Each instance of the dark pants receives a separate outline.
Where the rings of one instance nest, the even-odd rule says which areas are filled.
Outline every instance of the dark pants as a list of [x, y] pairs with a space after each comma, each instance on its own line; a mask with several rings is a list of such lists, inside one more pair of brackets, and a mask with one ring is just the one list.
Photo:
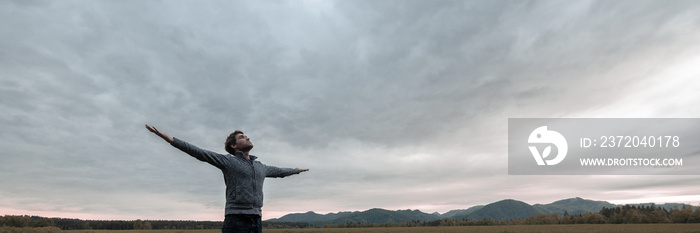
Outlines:
[[222, 233], [262, 233], [262, 225], [261, 216], [257, 215], [239, 215], [233, 214], [231, 215], [226, 215], [225, 217], [224, 224], [222, 229]]

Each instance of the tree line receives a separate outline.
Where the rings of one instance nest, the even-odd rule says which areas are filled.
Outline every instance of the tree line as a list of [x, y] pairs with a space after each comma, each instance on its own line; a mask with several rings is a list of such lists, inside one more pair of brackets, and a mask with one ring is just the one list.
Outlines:
[[416, 227], [439, 226], [477, 226], [500, 225], [533, 225], [556, 224], [633, 224], [656, 223], [700, 223], [700, 208], [693, 209], [691, 206], [684, 206], [681, 208], [674, 208], [669, 210], [652, 205], [648, 206], [635, 206], [627, 205], [619, 207], [609, 208], [604, 208], [599, 212], [570, 215], [565, 211], [562, 216], [556, 213], [550, 214], [534, 214], [526, 218], [506, 220], [482, 219], [446, 219], [424, 222], [420, 221], [416, 221], [396, 223], [368, 223], [352, 222], [336, 224], [325, 224], [323, 228], [346, 228], [369, 227]]
[[[220, 221], [176, 221], [154, 220], [141, 220], [139, 219], [130, 221], [118, 220], [88, 220], [57, 218], [48, 218], [36, 216], [30, 216], [26, 215], [22, 216], [5, 215], [0, 217], [0, 227], [33, 228], [40, 228], [55, 227], [61, 230], [134, 230], [181, 229], [185, 230], [200, 229], [221, 229], [224, 224]], [[309, 223], [270, 222], [263, 222], [263, 227], [268, 229], [279, 228], [307, 228], [316, 226]]]
[[6, 215], [0, 217], [0, 226], [24, 228], [47, 227], [57, 227], [63, 230], [83, 230], [87, 229], [100, 230], [126, 230], [171, 229], [221, 229], [223, 222], [209, 221], [175, 221], [153, 220], [133, 220], [129, 221], [123, 220], [88, 220], [57, 218], [48, 218], [36, 216], [20, 216]]

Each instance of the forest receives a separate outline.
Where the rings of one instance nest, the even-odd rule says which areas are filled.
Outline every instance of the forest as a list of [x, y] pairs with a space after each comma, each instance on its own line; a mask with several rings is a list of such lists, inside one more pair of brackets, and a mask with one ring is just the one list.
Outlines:
[[534, 214], [526, 218], [507, 220], [481, 219], [477, 220], [469, 219], [454, 220], [456, 219], [444, 219], [440, 220], [423, 222], [417, 221], [398, 223], [361, 223], [353, 222], [329, 225], [324, 225], [325, 228], [344, 228], [367, 227], [415, 227], [438, 226], [479, 226], [502, 225], [542, 225], [565, 224], [622, 224], [667, 223], [700, 223], [700, 208], [693, 209], [690, 205], [682, 208], [675, 208], [668, 210], [654, 205], [648, 206], [625, 205], [611, 208], [603, 208], [599, 213], [589, 213], [570, 215], [566, 212], [562, 215], [556, 213], [550, 214]]

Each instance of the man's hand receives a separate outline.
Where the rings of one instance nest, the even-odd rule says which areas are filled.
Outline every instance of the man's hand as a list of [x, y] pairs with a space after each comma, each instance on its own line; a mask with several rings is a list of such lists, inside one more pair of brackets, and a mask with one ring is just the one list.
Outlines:
[[300, 172], [300, 173], [303, 172], [309, 171], [309, 169], [305, 169], [295, 168], [301, 171]]
[[152, 132], [162, 138], [169, 143], [171, 143], [173, 142], [173, 138], [166, 133], [160, 131], [154, 127], [150, 126], [146, 124], [145, 123], [145, 127], [151, 132]]

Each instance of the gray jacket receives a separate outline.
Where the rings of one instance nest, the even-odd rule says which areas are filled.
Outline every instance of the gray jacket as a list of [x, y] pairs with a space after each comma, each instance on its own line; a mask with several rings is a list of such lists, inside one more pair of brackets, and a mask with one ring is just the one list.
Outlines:
[[246, 214], [261, 215], [261, 208], [263, 205], [263, 184], [265, 177], [283, 177], [300, 173], [300, 170], [295, 168], [282, 168], [266, 165], [256, 160], [257, 157], [250, 155], [251, 161], [247, 160], [242, 152], [236, 152], [235, 155], [227, 154], [225, 155], [202, 149], [198, 147], [179, 139], [175, 137], [171, 145], [192, 156], [200, 160], [208, 163], [220, 169], [223, 173], [226, 186], [226, 201], [225, 214]]

